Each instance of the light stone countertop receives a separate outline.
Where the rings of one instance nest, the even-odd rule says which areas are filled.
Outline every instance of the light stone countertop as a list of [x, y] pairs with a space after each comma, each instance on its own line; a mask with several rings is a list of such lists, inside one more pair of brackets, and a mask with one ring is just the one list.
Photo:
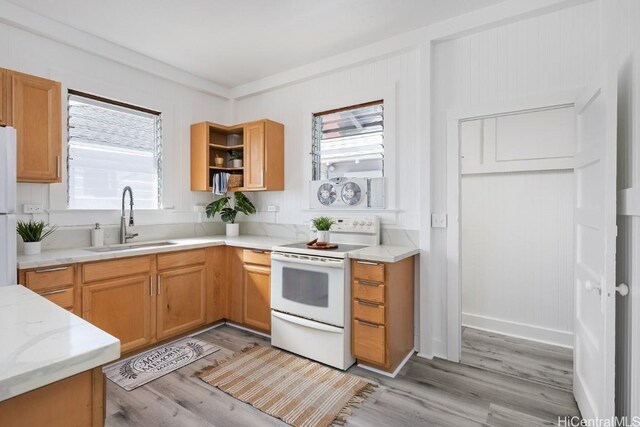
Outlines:
[[381, 262], [392, 263], [397, 262], [420, 253], [419, 248], [407, 246], [383, 245], [376, 246], [372, 246], [357, 250], [349, 253], [349, 258], [359, 260], [363, 260]]
[[[164, 246], [143, 247], [129, 250], [106, 252], [92, 252], [90, 248], [58, 249], [48, 250], [36, 255], [18, 255], [17, 264], [19, 269], [39, 268], [60, 265], [147, 255], [191, 249], [225, 245], [261, 250], [270, 250], [274, 247], [299, 242], [295, 239], [276, 237], [245, 235], [234, 237], [229, 237], [222, 235], [215, 236], [169, 239], [165, 240], [176, 244]], [[369, 247], [348, 253], [350, 258], [380, 262], [396, 262], [419, 253], [419, 249], [411, 246], [380, 245]], [[154, 242], [137, 242], [133, 241], [128, 244], [145, 244]]]
[[[18, 255], [17, 264], [18, 269], [27, 269], [111, 259], [130, 257], [214, 246], [226, 245], [261, 250], [270, 250], [275, 246], [298, 242], [294, 239], [243, 235], [235, 237], [220, 236], [214, 236], [170, 239], [165, 240], [176, 244], [164, 246], [145, 247], [128, 250], [105, 252], [92, 252], [90, 248], [58, 249], [48, 250], [36, 255]], [[154, 242], [137, 242], [133, 241], [128, 244], [145, 244]]]
[[0, 401], [5, 400], [110, 362], [120, 357], [120, 341], [84, 320], [20, 285], [0, 286], [0, 376]]

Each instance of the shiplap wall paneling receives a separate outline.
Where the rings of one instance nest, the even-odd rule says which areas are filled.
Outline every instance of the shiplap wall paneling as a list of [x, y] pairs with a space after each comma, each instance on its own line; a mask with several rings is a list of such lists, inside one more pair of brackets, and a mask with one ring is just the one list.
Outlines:
[[[433, 212], [446, 212], [447, 200], [446, 161], [446, 114], [448, 110], [502, 102], [584, 87], [598, 67], [600, 31], [600, 2], [588, 2], [579, 5], [436, 44], [433, 49], [432, 63], [431, 122], [431, 208]], [[447, 357], [446, 290], [447, 265], [446, 229], [431, 229], [430, 266], [428, 281], [431, 285], [430, 321], [433, 326], [434, 354], [439, 356]]]

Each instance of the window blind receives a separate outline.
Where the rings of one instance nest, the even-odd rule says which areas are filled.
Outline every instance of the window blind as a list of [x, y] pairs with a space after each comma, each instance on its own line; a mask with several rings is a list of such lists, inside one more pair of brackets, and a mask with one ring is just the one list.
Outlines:
[[367, 176], [372, 177], [384, 175], [384, 110], [382, 101], [377, 101], [372, 103], [314, 114], [313, 133], [314, 139], [312, 153], [314, 179], [326, 179], [332, 177], [332, 172], [337, 176]]
[[68, 206], [72, 209], [121, 209], [122, 189], [129, 184], [133, 190], [136, 209], [156, 209], [160, 207], [162, 154], [161, 149], [161, 114], [147, 111], [115, 102], [86, 96], [70, 91], [68, 107]]

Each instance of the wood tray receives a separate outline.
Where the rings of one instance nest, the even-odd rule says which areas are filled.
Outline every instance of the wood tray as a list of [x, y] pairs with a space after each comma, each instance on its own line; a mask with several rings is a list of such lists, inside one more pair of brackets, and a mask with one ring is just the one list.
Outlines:
[[315, 239], [307, 243], [307, 248], [310, 249], [326, 250], [339, 248], [337, 244], [336, 244], [318, 245], [316, 244], [317, 240], [318, 239]]

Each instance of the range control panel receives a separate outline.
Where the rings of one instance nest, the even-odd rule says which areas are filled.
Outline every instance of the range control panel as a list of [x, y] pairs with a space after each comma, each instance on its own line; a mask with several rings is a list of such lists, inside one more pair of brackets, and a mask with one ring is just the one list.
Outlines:
[[[329, 215], [336, 222], [331, 228], [331, 232], [361, 233], [372, 234], [378, 234], [379, 230], [379, 219], [374, 216], [339, 216]], [[316, 230], [311, 222], [310, 228], [314, 231]]]

